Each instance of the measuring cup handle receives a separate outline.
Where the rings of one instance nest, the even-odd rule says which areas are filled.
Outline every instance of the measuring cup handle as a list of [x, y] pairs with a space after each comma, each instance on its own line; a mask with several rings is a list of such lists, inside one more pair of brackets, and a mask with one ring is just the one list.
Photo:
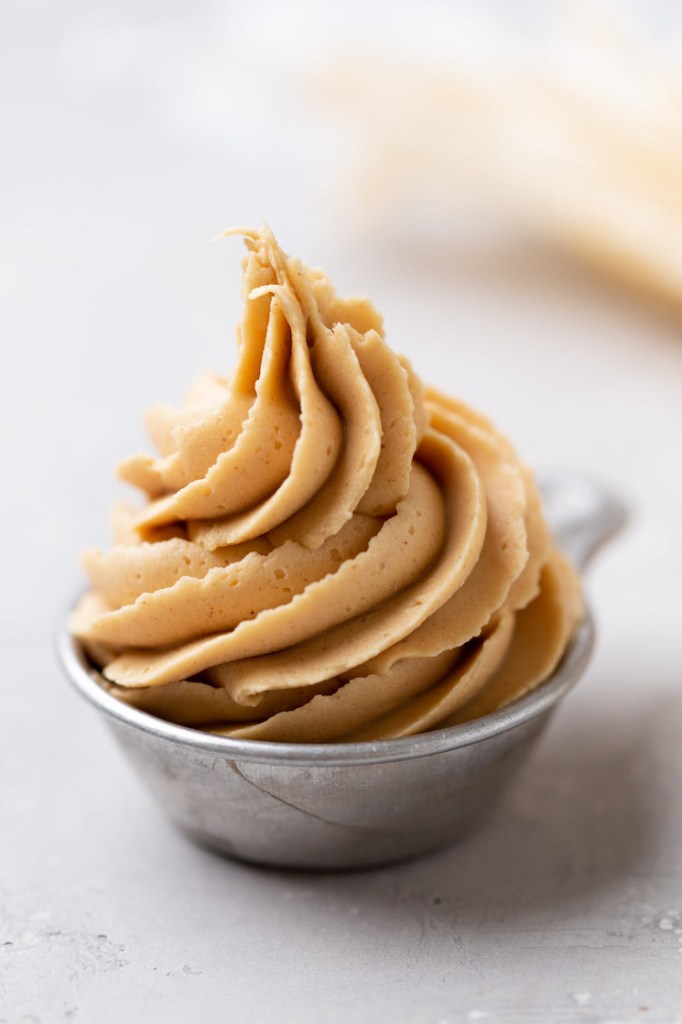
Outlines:
[[580, 571], [584, 571], [595, 553], [623, 527], [627, 518], [625, 505], [600, 485], [584, 478], [569, 476], [558, 476], [541, 479], [540, 486], [546, 517], [559, 546], [566, 552]]

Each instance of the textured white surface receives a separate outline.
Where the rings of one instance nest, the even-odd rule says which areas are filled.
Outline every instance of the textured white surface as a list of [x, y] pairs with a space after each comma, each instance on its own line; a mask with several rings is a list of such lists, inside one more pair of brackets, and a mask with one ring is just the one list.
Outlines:
[[[406, 241], [368, 244], [322, 206], [330, 153], [313, 134], [290, 58], [266, 74], [262, 60], [321, 35], [347, 34], [360, 5], [326, 29], [310, 4], [186, 5], [177, 1], [156, 8], [135, 4], [22, 3], [2, 39], [1, 295], [3, 491], [2, 684], [0, 691], [0, 1022], [249, 1021], [409, 1022], [415, 1024], [682, 1021], [682, 693], [680, 669], [682, 326], [585, 279], [574, 268], [531, 248], [501, 259], [418, 251]], [[598, 652], [587, 677], [563, 708], [511, 798], [482, 833], [458, 847], [412, 865], [365, 874], [318, 876], [257, 871], [194, 849], [169, 828], [141, 790], [95, 714], [66, 689], [53, 660], [49, 632], [80, 580], [74, 559], [82, 543], [106, 543], [113, 461], [143, 444], [139, 413], [154, 400], [176, 401], [192, 374], [205, 367], [225, 368], [232, 360], [231, 326], [238, 312], [238, 242], [212, 247], [207, 240], [225, 225], [266, 216], [289, 251], [326, 266], [343, 292], [368, 291], [385, 313], [392, 345], [410, 356], [421, 374], [492, 413], [535, 467], [581, 471], [609, 483], [633, 508], [630, 529], [596, 565], [589, 582], [601, 629]], [[364, 22], [378, 36], [390, 8], [379, 4]], [[433, 26], [417, 44], [435, 45]]]

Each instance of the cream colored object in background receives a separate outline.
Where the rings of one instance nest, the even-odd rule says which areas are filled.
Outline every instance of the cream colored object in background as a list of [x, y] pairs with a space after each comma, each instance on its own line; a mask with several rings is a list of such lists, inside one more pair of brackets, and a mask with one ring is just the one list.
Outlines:
[[567, 14], [525, 52], [514, 55], [513, 48], [494, 60], [452, 54], [448, 62], [427, 66], [413, 56], [399, 61], [384, 55], [346, 60], [321, 73], [322, 84], [337, 110], [350, 119], [361, 138], [349, 186], [350, 206], [360, 203], [363, 218], [383, 230], [402, 220], [406, 207], [442, 221], [466, 213], [515, 223], [575, 254], [591, 266], [656, 296], [682, 304], [682, 79], [679, 58], [622, 21], [591, 4]]

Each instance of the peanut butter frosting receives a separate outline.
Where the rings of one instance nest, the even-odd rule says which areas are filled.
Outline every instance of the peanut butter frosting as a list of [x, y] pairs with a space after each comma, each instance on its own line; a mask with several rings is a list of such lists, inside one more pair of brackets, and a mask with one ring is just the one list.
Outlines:
[[147, 495], [143, 508], [118, 508], [112, 549], [85, 551], [83, 563], [92, 585], [71, 614], [71, 628], [102, 672], [104, 683], [117, 698], [163, 719], [228, 736], [291, 742], [355, 741], [400, 737], [468, 720], [504, 706], [544, 681], [554, 670], [583, 611], [578, 577], [548, 535], [534, 481], [506, 439], [482, 415], [422, 384], [407, 362], [385, 344], [382, 319], [367, 299], [340, 299], [325, 275], [286, 255], [266, 227], [244, 231], [244, 313], [237, 329], [238, 361], [230, 381], [209, 373], [198, 380], [179, 409], [156, 405], [146, 419], [158, 456], [136, 455], [119, 465], [118, 474]]

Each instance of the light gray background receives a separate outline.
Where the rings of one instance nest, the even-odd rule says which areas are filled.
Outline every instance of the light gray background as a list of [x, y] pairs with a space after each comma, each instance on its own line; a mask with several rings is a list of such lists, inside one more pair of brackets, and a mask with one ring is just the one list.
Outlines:
[[[433, 3], [416, 19], [416, 7], [352, 4], [333, 16], [310, 3], [165, 4], [40, 2], [4, 7], [1, 53], [0, 334], [2, 341], [2, 684], [0, 690], [0, 1022], [245, 1021], [411, 1022], [415, 1024], [682, 1021], [682, 690], [680, 676], [682, 333], [681, 320], [600, 285], [566, 261], [532, 246], [470, 259], [453, 247], [416, 245], [400, 230], [381, 243], [363, 233], [336, 187], [344, 167], [343, 136], [325, 124], [306, 76], [313, 43], [322, 59], [343, 43], [389, 36], [386, 46], [428, 48], [455, 30], [459, 8]], [[391, 345], [410, 356], [423, 377], [489, 411], [537, 468], [581, 471], [607, 483], [632, 506], [630, 530], [602, 558], [589, 579], [600, 628], [599, 649], [588, 675], [563, 708], [511, 798], [484, 832], [459, 847], [409, 866], [351, 876], [279, 874], [230, 863], [193, 848], [171, 830], [139, 787], [99, 719], [70, 692], [55, 666], [49, 634], [81, 581], [75, 559], [83, 543], [106, 543], [109, 508], [124, 491], [110, 476], [115, 459], [143, 446], [140, 412], [155, 400], [177, 401], [191, 376], [205, 367], [228, 369], [233, 360], [232, 330], [239, 308], [239, 241], [209, 242], [222, 227], [268, 219], [287, 249], [327, 268], [343, 292], [368, 292], [385, 313]]]

